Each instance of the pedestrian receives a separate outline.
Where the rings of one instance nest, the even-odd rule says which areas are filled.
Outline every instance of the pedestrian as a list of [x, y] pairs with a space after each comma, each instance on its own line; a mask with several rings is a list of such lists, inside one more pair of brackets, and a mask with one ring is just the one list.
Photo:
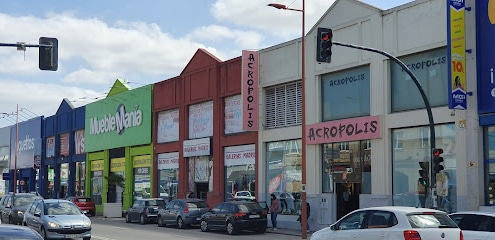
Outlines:
[[[307, 227], [307, 231], [308, 233], [310, 232], [309, 223], [310, 212], [311, 212], [310, 206], [309, 202], [306, 202], [306, 216], [307, 220], [306, 223]], [[301, 226], [302, 229], [302, 222], [301, 215], [299, 215], [298, 219], [296, 220], [300, 222]]]
[[277, 216], [280, 210], [279, 201], [276, 197], [272, 192], [271, 196], [271, 200], [270, 213], [272, 225], [272, 230], [277, 230]]

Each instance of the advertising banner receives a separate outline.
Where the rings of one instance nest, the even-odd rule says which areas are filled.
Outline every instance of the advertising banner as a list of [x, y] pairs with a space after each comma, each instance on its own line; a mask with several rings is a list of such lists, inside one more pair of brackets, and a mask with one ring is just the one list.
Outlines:
[[60, 134], [59, 142], [60, 144], [59, 146], [60, 156], [69, 156], [69, 146], [70, 138], [69, 133], [63, 133], [65, 134]]
[[[37, 117], [24, 122], [18, 123], [18, 130], [16, 136], [16, 125], [11, 127], [11, 156], [10, 169], [14, 169], [16, 167], [17, 169], [28, 168], [33, 168], [35, 161], [35, 156], [41, 156], [41, 135], [42, 117]], [[15, 158], [16, 148], [17, 146], [17, 158]], [[17, 145], [15, 144], [17, 139]]]
[[210, 102], [206, 102], [189, 106], [189, 137], [190, 139], [206, 137], [213, 136], [213, 101], [208, 101]]
[[224, 120], [225, 126], [224, 133], [227, 134], [242, 132], [242, 125], [243, 123], [242, 114], [241, 95], [236, 95], [234, 96], [225, 98], [225, 113]]
[[175, 109], [173, 110], [165, 111], [158, 113], [157, 130], [157, 142], [160, 143], [178, 141], [179, 139], [179, 109]]
[[317, 144], [339, 142], [343, 142], [359, 140], [372, 139], [381, 138], [380, 125], [380, 116], [371, 116], [369, 117], [364, 117], [333, 121], [320, 123], [306, 126], [306, 138], [307, 144]]
[[162, 153], [157, 155], [158, 161], [158, 168], [159, 170], [166, 169], [178, 169], [179, 167], [178, 160], [179, 162], [179, 152], [173, 152], [169, 153]]
[[84, 129], [80, 130], [75, 131], [75, 137], [74, 141], [75, 147], [75, 154], [81, 154], [85, 153], [84, 146]]
[[255, 164], [255, 159], [256, 153], [255, 148], [255, 144], [249, 144], [251, 145], [246, 145], [227, 147], [224, 148], [224, 155], [225, 159], [224, 161], [224, 165], [227, 166], [246, 165]]
[[476, 0], [476, 13], [477, 17], [476, 26], [477, 52], [483, 54], [477, 54], [477, 74], [478, 83], [477, 81], [478, 101], [478, 114], [495, 113], [495, 81], [494, 77], [495, 59], [495, 52], [493, 47], [495, 42], [495, 0]]
[[90, 152], [121, 147], [147, 144], [151, 144], [152, 104], [151, 85], [147, 85], [133, 90], [126, 91], [86, 105], [85, 122], [85, 151]]
[[465, 0], [448, 0], [447, 3], [448, 7], [447, 12], [448, 18], [447, 26], [448, 38], [448, 56], [449, 68], [448, 72], [449, 76], [449, 109], [456, 109], [465, 110], [467, 105], [466, 102], [466, 93], [465, 89], [466, 85], [466, 56], [465, 49], [466, 51], [465, 36]]
[[55, 155], [55, 138], [53, 135], [52, 137], [48, 137], [46, 140], [46, 157], [49, 158], [54, 157]]
[[183, 153], [184, 157], [203, 156], [209, 156], [211, 153], [211, 139], [209, 138], [203, 138], [201, 139], [197, 139], [184, 141], [183, 144]]
[[259, 55], [257, 51], [242, 50], [242, 74], [241, 78], [242, 84], [242, 103], [243, 115], [242, 113], [243, 121], [243, 130], [250, 131], [258, 131], [258, 112], [259, 100], [258, 85], [259, 81], [258, 77], [259, 71], [259, 65], [258, 58], [259, 60]]

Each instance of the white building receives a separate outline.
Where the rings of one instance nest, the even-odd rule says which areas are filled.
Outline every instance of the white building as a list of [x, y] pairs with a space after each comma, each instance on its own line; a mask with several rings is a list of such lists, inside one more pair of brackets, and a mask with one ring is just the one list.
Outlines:
[[[351, 210], [368, 206], [399, 205], [434, 207], [431, 196], [424, 199], [424, 188], [419, 182], [420, 162], [431, 160], [431, 153], [429, 120], [424, 101], [409, 74], [386, 56], [372, 52], [334, 45], [331, 63], [316, 63], [317, 31], [319, 27], [333, 29], [333, 41], [379, 49], [392, 55], [406, 64], [419, 81], [431, 105], [436, 134], [435, 146], [444, 150], [444, 172], [449, 175], [447, 204], [443, 205], [438, 197], [438, 207], [447, 211], [474, 210], [490, 204], [485, 194], [489, 173], [485, 174], [483, 150], [483, 132], [478, 121], [476, 55], [475, 0], [467, 0], [465, 4], [471, 11], [465, 11], [465, 48], [472, 51], [466, 54], [467, 110], [449, 109], [449, 74], [447, 5], [445, 0], [419, 0], [388, 10], [381, 10], [356, 0], [337, 0], [307, 34], [305, 47], [306, 132], [307, 200], [311, 205], [310, 227], [314, 230], [327, 226]], [[258, 168], [258, 187], [260, 195], [267, 199], [270, 192], [280, 196], [288, 204], [278, 219], [280, 228], [301, 229], [296, 220], [300, 207], [301, 177], [301, 38], [260, 50], [260, 114], [259, 155], [267, 164]]]

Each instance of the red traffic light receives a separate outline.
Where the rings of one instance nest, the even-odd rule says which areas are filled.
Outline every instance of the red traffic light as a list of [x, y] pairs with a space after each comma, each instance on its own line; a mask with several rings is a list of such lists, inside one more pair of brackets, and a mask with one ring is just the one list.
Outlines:
[[321, 37], [322, 41], [329, 41], [333, 36], [331, 32], [325, 32], [323, 33], [322, 33]]
[[443, 149], [439, 149], [441, 148], [437, 149], [434, 149], [433, 154], [436, 158], [437, 157], [444, 152]]

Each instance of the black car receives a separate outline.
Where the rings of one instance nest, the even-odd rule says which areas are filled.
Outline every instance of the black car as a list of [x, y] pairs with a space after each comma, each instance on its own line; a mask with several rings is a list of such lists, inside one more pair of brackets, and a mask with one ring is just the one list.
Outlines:
[[43, 240], [43, 237], [38, 233], [31, 229], [27, 227], [22, 226], [4, 225], [0, 225], [0, 239], [5, 240]]
[[2, 223], [17, 224], [22, 224], [23, 219], [23, 215], [27, 208], [34, 200], [38, 199], [42, 199], [44, 198], [37, 193], [9, 193], [3, 197], [0, 203], [0, 210], [1, 214], [0, 218]]
[[216, 206], [208, 212], [202, 215], [201, 220], [201, 231], [205, 232], [211, 230], [226, 230], [229, 235], [236, 234], [242, 230], [254, 230], [260, 233], [265, 233], [267, 224], [267, 211], [259, 203], [250, 201], [232, 201], [228, 202], [224, 202]]
[[138, 199], [126, 212], [126, 223], [130, 223], [134, 221], [138, 221], [142, 224], [149, 222], [157, 222], [157, 218], [159, 210], [165, 207], [166, 203], [162, 198], [144, 198], [142, 199]]

